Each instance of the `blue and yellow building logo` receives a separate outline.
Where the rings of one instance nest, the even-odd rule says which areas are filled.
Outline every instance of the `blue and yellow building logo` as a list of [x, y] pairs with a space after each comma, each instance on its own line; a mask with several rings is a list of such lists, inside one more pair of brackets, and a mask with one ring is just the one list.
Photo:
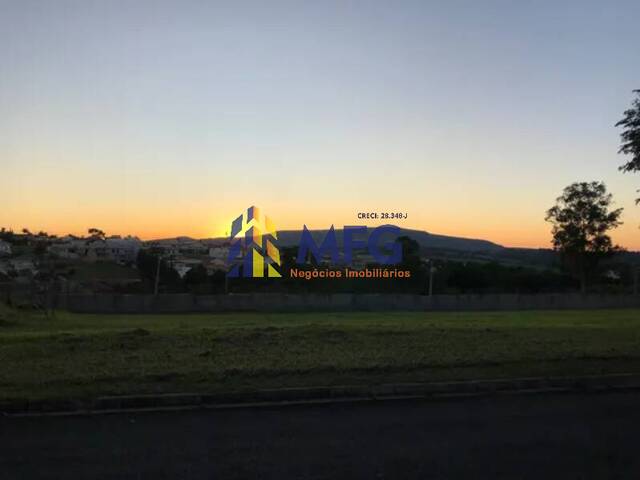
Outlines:
[[258, 207], [251, 206], [246, 212], [235, 219], [232, 223], [230, 239], [230, 247], [228, 261], [230, 268], [227, 277], [234, 277], [254, 278], [263, 277], [282, 277], [278, 270], [281, 264], [279, 251], [275, 243], [277, 236], [275, 225], [268, 216], [264, 215]]

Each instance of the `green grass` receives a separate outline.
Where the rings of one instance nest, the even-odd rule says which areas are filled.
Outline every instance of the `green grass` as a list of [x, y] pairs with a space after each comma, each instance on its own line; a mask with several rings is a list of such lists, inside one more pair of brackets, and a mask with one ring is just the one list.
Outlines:
[[141, 278], [137, 269], [120, 265], [114, 262], [101, 261], [93, 262], [74, 261], [69, 263], [69, 267], [74, 269], [73, 280], [82, 282], [84, 281], [107, 280], [137, 280]]
[[434, 313], [365, 313], [130, 315], [83, 315], [60, 312], [53, 318], [13, 311], [0, 306], [0, 400], [20, 398], [83, 398], [108, 394], [193, 391], [212, 392], [265, 388], [339, 384], [363, 384], [522, 376], [592, 374], [622, 372], [640, 372], [640, 310]]

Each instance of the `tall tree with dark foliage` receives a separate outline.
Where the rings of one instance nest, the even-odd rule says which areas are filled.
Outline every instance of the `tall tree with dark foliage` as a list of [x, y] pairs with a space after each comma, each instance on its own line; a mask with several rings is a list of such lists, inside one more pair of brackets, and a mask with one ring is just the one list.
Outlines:
[[556, 201], [556, 205], [549, 209], [546, 214], [546, 220], [553, 225], [552, 232], [553, 237], [552, 242], [554, 249], [560, 252], [563, 262], [572, 272], [579, 279], [582, 293], [586, 293], [588, 274], [595, 269], [600, 260], [620, 250], [612, 241], [608, 232], [622, 224], [620, 220], [623, 208], [611, 210], [611, 206], [613, 202], [611, 194], [607, 192], [604, 182], [580, 182], [571, 184], [564, 189], [563, 193]]
[[[616, 127], [622, 127], [620, 153], [631, 156], [629, 160], [618, 168], [624, 172], [636, 172], [640, 171], [640, 89], [632, 91], [638, 96], [632, 102], [631, 108], [625, 111], [623, 119], [616, 123]], [[640, 197], [635, 201], [640, 204]]]

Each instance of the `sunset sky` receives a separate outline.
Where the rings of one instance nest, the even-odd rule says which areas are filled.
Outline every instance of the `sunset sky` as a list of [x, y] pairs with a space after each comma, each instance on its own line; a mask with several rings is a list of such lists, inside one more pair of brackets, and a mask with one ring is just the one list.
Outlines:
[[393, 223], [434, 233], [487, 239], [508, 246], [548, 247], [551, 236], [543, 215], [566, 185], [575, 181], [604, 180], [624, 211], [624, 224], [613, 238], [627, 248], [640, 250], [640, 206], [633, 205], [640, 176], [620, 173], [619, 132], [614, 126], [640, 86], [640, 3], [636, 1], [289, 1], [0, 1], [0, 226], [61, 234], [85, 232], [88, 227], [98, 227], [110, 234], [136, 234], [145, 239], [181, 235], [204, 237], [225, 235], [232, 220], [250, 205], [259, 205], [281, 229], [368, 224], [356, 218], [359, 211], [406, 211], [408, 219]]

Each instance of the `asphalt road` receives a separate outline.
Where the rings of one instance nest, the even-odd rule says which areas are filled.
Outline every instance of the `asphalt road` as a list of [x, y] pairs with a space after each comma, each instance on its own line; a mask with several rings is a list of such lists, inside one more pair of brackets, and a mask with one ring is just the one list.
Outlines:
[[431, 401], [403, 401], [224, 410], [208, 410], [70, 417], [0, 418], [0, 479], [70, 479], [261, 478], [276, 479], [299, 478], [392, 479], [431, 478], [588, 479], [640, 478], [640, 393], [570, 394], [511, 396]]

